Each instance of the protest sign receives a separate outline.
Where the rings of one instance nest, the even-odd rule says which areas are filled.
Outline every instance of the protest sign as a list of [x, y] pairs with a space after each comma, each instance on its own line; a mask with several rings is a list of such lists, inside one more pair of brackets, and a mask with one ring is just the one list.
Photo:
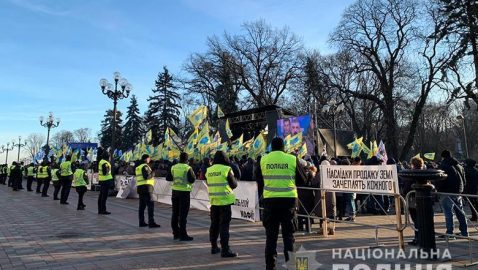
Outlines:
[[393, 194], [399, 194], [398, 183], [397, 169], [395, 165], [374, 166], [324, 166], [320, 166], [321, 186], [323, 189], [335, 191], [357, 192], [368, 193]]

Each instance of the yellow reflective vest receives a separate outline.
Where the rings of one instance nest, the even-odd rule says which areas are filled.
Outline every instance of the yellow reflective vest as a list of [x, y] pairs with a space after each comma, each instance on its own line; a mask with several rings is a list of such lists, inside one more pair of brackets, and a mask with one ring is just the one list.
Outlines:
[[58, 181], [59, 181], [59, 179], [57, 175], [57, 173], [59, 169], [52, 169], [51, 172], [52, 176], [52, 180], [53, 182]]
[[173, 166], [172, 165], [171, 171], [173, 178], [172, 190], [181, 191], [191, 191], [192, 189], [192, 185], [188, 181], [188, 173], [191, 168], [188, 164], [180, 163], [177, 164]]
[[49, 177], [48, 172], [48, 166], [39, 166], [38, 169], [37, 174], [37, 178], [40, 179], [44, 179]]
[[85, 180], [84, 181], [85, 171], [82, 169], [79, 169], [75, 170], [73, 182], [73, 186], [77, 187], [86, 186], [87, 186], [87, 184]]
[[298, 198], [297, 188], [295, 184], [295, 180], [297, 160], [295, 156], [279, 151], [273, 151], [262, 158], [260, 164], [264, 182], [263, 198]]
[[149, 169], [149, 166], [146, 164], [142, 164], [138, 166], [137, 166], [135, 170], [136, 180], [136, 184], [137, 186], [146, 185], [150, 185], [154, 186], [155, 181], [153, 177], [152, 177], [149, 179], [144, 179], [142, 172], [142, 170], [146, 165]]
[[[107, 161], [103, 159], [99, 161], [98, 168], [98, 175], [99, 181], [104, 181], [111, 180], [113, 179], [111, 171], [111, 164]], [[107, 164], [106, 165], [109, 169], [107, 174], [105, 176], [103, 173], [103, 169], [102, 171], [103, 164]]]
[[28, 166], [27, 169], [27, 175], [28, 177], [32, 177], [35, 176], [34, 170], [34, 166]]
[[71, 163], [71, 161], [65, 161], [60, 164], [60, 172], [61, 176], [69, 176], [73, 175]]
[[225, 165], [215, 164], [207, 169], [206, 173], [206, 177], [207, 183], [210, 202], [211, 205], [221, 206], [234, 204], [235, 200], [235, 195], [232, 189], [229, 185], [227, 179], [229, 172], [233, 169], [230, 167]]

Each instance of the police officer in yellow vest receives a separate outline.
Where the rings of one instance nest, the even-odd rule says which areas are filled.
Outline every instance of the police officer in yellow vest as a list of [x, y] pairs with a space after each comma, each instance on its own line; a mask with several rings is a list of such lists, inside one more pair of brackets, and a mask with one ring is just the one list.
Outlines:
[[[161, 226], [155, 223], [154, 216], [154, 204], [153, 197], [154, 185], [155, 181], [153, 177], [153, 172], [149, 166], [150, 160], [150, 156], [145, 153], [142, 157], [141, 162], [135, 169], [137, 192], [139, 196], [139, 209], [138, 213], [139, 219], [139, 227], [144, 227], [148, 226], [151, 228], [158, 228]], [[148, 210], [148, 223], [145, 223], [144, 216], [144, 212], [147, 206]]]
[[40, 193], [41, 186], [43, 183], [43, 188], [41, 192], [42, 193], [42, 197], [49, 197], [47, 193], [50, 184], [51, 176], [51, 170], [47, 161], [43, 161], [39, 167], [37, 171], [37, 188], [36, 193]]
[[39, 171], [43, 171], [41, 174], [39, 173], [36, 174], [40, 175], [43, 179], [42, 183], [43, 181], [42, 197], [51, 197], [49, 196], [48, 195], [48, 188], [50, 187], [51, 175], [50, 162], [46, 161], [43, 161], [42, 164], [41, 169], [39, 169]]
[[54, 163], [51, 168], [52, 182], [54, 188], [53, 199], [54, 200], [60, 200], [58, 197], [59, 192], [61, 187], [60, 179], [61, 175], [58, 164], [56, 163]]
[[76, 191], [78, 194], [78, 199], [77, 210], [84, 210], [86, 206], [83, 201], [84, 194], [87, 192], [87, 185], [89, 182], [88, 178], [85, 171], [84, 166], [78, 165], [76, 171], [75, 169], [74, 175], [73, 186], [75, 187]]
[[109, 153], [105, 150], [102, 155], [102, 158], [98, 164], [98, 178], [100, 186], [100, 191], [98, 199], [98, 214], [105, 215], [112, 214], [106, 210], [106, 203], [108, 196], [109, 190], [114, 184], [111, 165], [109, 161]]
[[71, 155], [67, 155], [65, 159], [60, 165], [60, 183], [61, 187], [60, 204], [64, 204], [65, 205], [70, 204], [67, 202], [69, 195], [73, 179], [73, 174], [75, 170], [74, 166], [71, 161]]
[[188, 153], [182, 152], [179, 159], [179, 163], [171, 167], [171, 169], [166, 178], [167, 181], [172, 181], [172, 209], [171, 228], [172, 226], [174, 240], [187, 241], [191, 241], [194, 239], [188, 235], [186, 230], [187, 218], [190, 206], [190, 193], [192, 189], [192, 184], [196, 181], [193, 169], [188, 164]]
[[15, 173], [12, 177], [12, 171], [16, 166], [17, 163], [16, 162], [12, 162], [12, 165], [8, 167], [7, 173], [8, 175], [8, 187], [13, 187], [14, 177], [15, 179]]
[[[214, 157], [213, 164], [211, 167], [207, 168], [205, 176], [207, 181], [208, 191], [211, 206], [210, 211], [211, 222], [210, 231], [210, 240], [212, 247], [211, 254], [216, 254], [220, 252], [222, 257], [236, 257], [238, 254], [231, 251], [229, 245], [229, 227], [232, 215], [231, 207], [235, 202], [235, 196], [233, 191], [237, 186], [237, 181], [235, 177], [229, 161], [226, 155], [223, 151], [217, 151]], [[217, 241], [219, 234], [221, 237], [221, 250], [217, 245]]]
[[277, 253], [277, 242], [280, 226], [282, 230], [282, 236], [284, 244], [284, 254], [286, 262], [289, 260], [289, 252], [293, 252], [295, 239], [293, 234], [297, 228], [296, 218], [297, 200], [298, 196], [297, 187], [305, 182], [305, 175], [304, 170], [295, 156], [288, 154], [284, 152], [284, 141], [280, 138], [274, 138], [271, 143], [272, 152], [262, 157], [257, 174], [258, 189], [263, 191], [263, 225], [266, 231], [266, 247], [265, 251], [266, 265], [266, 269], [276, 269]]
[[26, 168], [27, 174], [26, 172], [27, 178], [27, 191], [31, 192], [32, 190], [33, 192], [32, 185], [32, 184], [35, 178], [35, 174], [36, 172], [35, 168], [34, 163], [30, 163]]

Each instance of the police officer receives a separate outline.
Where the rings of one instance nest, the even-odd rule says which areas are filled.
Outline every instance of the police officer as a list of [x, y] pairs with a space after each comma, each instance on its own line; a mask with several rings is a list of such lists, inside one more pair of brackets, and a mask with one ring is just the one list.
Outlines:
[[[217, 151], [214, 157], [213, 164], [211, 167], [207, 168], [205, 176], [207, 181], [209, 197], [211, 206], [210, 211], [211, 223], [210, 230], [211, 254], [216, 254], [220, 252], [222, 257], [236, 257], [239, 255], [231, 251], [229, 245], [229, 227], [232, 215], [231, 207], [235, 202], [235, 196], [233, 191], [237, 186], [237, 181], [235, 177], [226, 154], [222, 151]], [[221, 250], [217, 245], [217, 241], [219, 234], [221, 237]]]
[[107, 151], [104, 151], [101, 159], [98, 165], [98, 178], [100, 186], [100, 191], [98, 199], [98, 214], [107, 215], [112, 214], [106, 210], [106, 203], [110, 187], [114, 185], [113, 180], [111, 164], [108, 162], [109, 158], [109, 155]]
[[70, 204], [67, 202], [69, 195], [73, 179], [74, 167], [71, 161], [71, 155], [67, 155], [65, 160], [60, 165], [60, 181], [61, 187], [60, 204], [66, 205]]
[[13, 162], [13, 164], [10, 171], [10, 177], [12, 182], [11, 186], [13, 189], [13, 191], [18, 191], [19, 189], [20, 183], [19, 183], [22, 177], [22, 171], [19, 163]]
[[53, 200], [60, 200], [58, 197], [59, 192], [61, 187], [60, 178], [61, 174], [57, 163], [54, 163], [51, 168], [51, 175], [53, 187], [54, 187]]
[[13, 187], [14, 177], [12, 177], [11, 173], [12, 169], [14, 169], [15, 168], [17, 163], [16, 162], [12, 162], [12, 165], [8, 167], [7, 173], [8, 177], [8, 187]]
[[266, 247], [265, 251], [266, 265], [266, 269], [276, 269], [277, 252], [276, 250], [279, 231], [280, 226], [282, 229], [282, 236], [284, 244], [284, 252], [286, 263], [289, 259], [289, 252], [293, 252], [295, 239], [293, 234], [297, 227], [296, 220], [297, 200], [298, 196], [297, 189], [297, 185], [303, 185], [306, 180], [304, 170], [295, 156], [288, 154], [284, 152], [284, 141], [280, 138], [274, 138], [271, 143], [272, 152], [261, 158], [260, 165], [257, 178], [259, 190], [263, 190], [263, 225], [266, 231]]
[[47, 161], [43, 161], [39, 167], [37, 173], [37, 188], [36, 193], [40, 193], [41, 186], [43, 183], [43, 188], [41, 192], [42, 193], [42, 197], [49, 197], [47, 194], [51, 178], [51, 171], [49, 165]]
[[32, 185], [32, 184], [35, 178], [35, 168], [34, 163], [30, 163], [26, 168], [27, 182], [27, 191], [31, 192], [32, 190], [33, 192]]
[[50, 187], [50, 182], [52, 178], [51, 171], [50, 163], [51, 162], [47, 161], [46, 162], [47, 178], [44, 180], [42, 192], [42, 197], [49, 197], [48, 193], [49, 185]]
[[[136, 180], [137, 192], [139, 196], [139, 209], [138, 213], [139, 219], [139, 227], [144, 227], [148, 226], [151, 228], [158, 228], [161, 226], [155, 223], [154, 216], [154, 207], [153, 194], [155, 181], [153, 177], [153, 172], [149, 166], [150, 160], [150, 155], [144, 154], [141, 159], [141, 163], [137, 166], [135, 170]], [[145, 223], [144, 216], [144, 212], [147, 206], [148, 212], [148, 223]]]
[[36, 172], [36, 183], [37, 181], [36, 189], [36, 193], [40, 194], [41, 193], [41, 189], [43, 184], [43, 181], [46, 176], [44, 174], [47, 172], [43, 170], [44, 162], [43, 160], [38, 166]]
[[78, 194], [78, 199], [77, 210], [84, 210], [86, 206], [83, 201], [84, 194], [87, 192], [87, 185], [89, 181], [83, 166], [79, 165], [77, 169], [75, 170], [73, 184]]
[[172, 226], [174, 240], [187, 241], [191, 241], [194, 239], [188, 235], [186, 230], [187, 218], [190, 206], [190, 193], [192, 189], [192, 185], [195, 181], [195, 175], [193, 169], [188, 164], [188, 153], [182, 152], [179, 159], [179, 163], [171, 167], [171, 169], [166, 178], [167, 181], [173, 181], [172, 188], [172, 209], [171, 228]]
[[0, 184], [1, 184], [5, 185], [7, 176], [7, 166], [6, 164], [2, 164], [0, 167]]

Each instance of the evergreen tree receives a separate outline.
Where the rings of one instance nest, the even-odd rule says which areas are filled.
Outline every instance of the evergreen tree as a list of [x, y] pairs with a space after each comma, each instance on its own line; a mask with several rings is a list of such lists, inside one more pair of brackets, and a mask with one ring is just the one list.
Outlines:
[[181, 97], [177, 92], [177, 88], [173, 82], [173, 78], [166, 67], [163, 67], [163, 72], [159, 73], [155, 84], [156, 88], [152, 89], [153, 95], [148, 98], [149, 106], [145, 114], [145, 129], [147, 130], [151, 129], [153, 134], [153, 145], [157, 145], [163, 141], [165, 132], [168, 127], [178, 134], [179, 130], [179, 119], [181, 106], [179, 104]]
[[462, 87], [467, 99], [472, 98], [478, 105], [478, 96], [475, 91], [478, 87], [478, 1], [474, 0], [438, 0], [439, 5], [438, 8], [441, 16], [439, 25], [437, 29], [437, 34], [447, 36], [447, 38], [453, 46], [458, 45], [458, 50], [455, 51], [451, 63], [452, 70], [456, 70], [456, 66], [460, 60], [470, 57], [473, 64], [474, 73], [474, 77], [472, 81], [465, 83], [464, 87]]
[[[107, 110], [101, 123], [101, 129], [99, 135], [100, 142], [101, 146], [105, 149], [111, 147], [111, 139], [112, 133], [113, 119], [114, 115], [113, 110], [109, 109], [111, 110]], [[117, 116], [115, 128], [115, 149], [122, 149], [122, 113], [119, 111], [117, 111]]]
[[143, 127], [142, 118], [138, 107], [138, 103], [135, 95], [132, 95], [129, 107], [127, 109], [126, 121], [123, 127], [123, 134], [122, 139], [123, 145], [123, 149], [126, 150], [133, 147], [137, 143], [140, 141], [145, 131]]

